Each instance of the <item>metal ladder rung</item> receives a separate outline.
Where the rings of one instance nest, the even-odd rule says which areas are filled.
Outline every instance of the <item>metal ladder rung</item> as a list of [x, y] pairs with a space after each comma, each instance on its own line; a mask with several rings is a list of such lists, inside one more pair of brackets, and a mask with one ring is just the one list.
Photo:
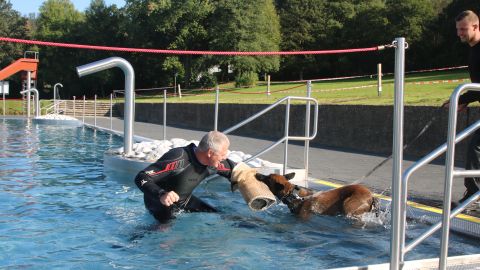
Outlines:
[[479, 177], [480, 175], [480, 170], [455, 170], [452, 172], [453, 176], [454, 177]]

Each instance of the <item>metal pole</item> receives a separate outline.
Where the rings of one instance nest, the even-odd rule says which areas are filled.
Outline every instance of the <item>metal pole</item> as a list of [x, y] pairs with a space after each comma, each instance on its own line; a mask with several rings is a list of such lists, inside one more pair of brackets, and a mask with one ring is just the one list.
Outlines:
[[285, 138], [284, 147], [284, 159], [283, 174], [285, 174], [287, 173], [288, 153], [288, 144], [289, 126], [290, 106], [290, 99], [287, 100], [287, 101], [285, 113], [286, 113], [285, 118], [285, 128], [284, 135], [286, 139]]
[[97, 117], [96, 109], [97, 105], [96, 107], [97, 100], [97, 96], [95, 93], [94, 100], [94, 126], [97, 126], [97, 120], [96, 115]]
[[[305, 187], [308, 187], [308, 181], [309, 161], [309, 140], [305, 140], [304, 154], [304, 158], [305, 178]], [[310, 132], [310, 101], [306, 101], [306, 107], [305, 128], [305, 137], [308, 137]], [[307, 97], [310, 98], [311, 96], [312, 87], [312, 83], [309, 79], [309, 81], [307, 81]]]
[[217, 131], [218, 129], [218, 121], [219, 103], [219, 88], [217, 84], [216, 89], [215, 104], [214, 121], [214, 131]]
[[27, 117], [30, 118], [30, 105], [31, 107], [30, 100], [31, 96], [29, 91], [31, 87], [31, 71], [28, 71], [27, 74], [27, 84], [26, 88], [27, 92]]
[[271, 95], [270, 86], [270, 75], [267, 75], [267, 95], [269, 96]]
[[459, 97], [462, 92], [472, 85], [465, 84], [456, 88], [450, 99], [449, 106], [449, 112], [447, 140], [447, 149], [445, 167], [444, 199], [443, 204], [442, 231], [442, 235], [440, 245], [441, 245], [441, 249], [439, 265], [439, 269], [443, 270], [446, 269], [447, 263], [450, 224], [450, 215], [451, 209], [450, 209], [452, 190], [452, 183], [454, 171], [455, 141], [455, 137], [457, 121], [457, 114]]
[[383, 64], [379, 63], [377, 65], [377, 90], [378, 96], [381, 96], [382, 88], [382, 65]]
[[135, 77], [133, 68], [128, 61], [122, 58], [116, 57], [112, 57], [106, 59], [97, 61], [92, 63], [77, 67], [77, 73], [82, 76], [98, 72], [107, 69], [115, 67], [121, 68], [124, 73], [125, 77], [125, 91], [124, 132], [124, 155], [131, 155], [132, 151], [133, 139], [133, 132], [134, 110], [134, 87]]
[[110, 130], [113, 130], [113, 120], [112, 116], [113, 106], [113, 94], [110, 94]]
[[167, 111], [166, 107], [167, 105], [167, 90], [164, 90], [164, 96], [163, 113], [163, 140], [166, 141], [166, 127], [167, 115], [166, 117]]
[[400, 238], [401, 234], [400, 229], [401, 208], [402, 173], [403, 151], [403, 115], [404, 77], [405, 55], [405, 38], [396, 38], [395, 41], [396, 45], [395, 50], [394, 101], [393, 140], [393, 161], [392, 184], [392, 201], [391, 205], [392, 223], [390, 257], [390, 269], [393, 270], [401, 269], [400, 262], [403, 266], [403, 257], [402, 253], [403, 249]]
[[176, 83], [178, 73], [176, 72], [174, 75], [174, 96], [176, 96], [176, 92], [177, 82]]
[[84, 124], [85, 122], [85, 101], [86, 103], [85, 98], [85, 94], [83, 97], [83, 113], [82, 120]]
[[2, 82], [2, 88], [3, 104], [3, 116], [5, 116], [5, 109], [6, 105], [5, 98], [5, 89], [4, 82]]
[[29, 93], [27, 92], [32, 92], [34, 93], [33, 97], [35, 98], [34, 102], [35, 110], [35, 117], [41, 116], [40, 115], [39, 97], [39, 93], [37, 89], [36, 88], [32, 88], [30, 89], [21, 91], [20, 94]]
[[58, 114], [58, 107], [56, 99], [56, 97], [58, 93], [57, 86], [59, 86], [63, 88], [63, 85], [60, 83], [56, 83], [54, 86], [53, 98], [54, 102], [54, 113], [57, 114]]

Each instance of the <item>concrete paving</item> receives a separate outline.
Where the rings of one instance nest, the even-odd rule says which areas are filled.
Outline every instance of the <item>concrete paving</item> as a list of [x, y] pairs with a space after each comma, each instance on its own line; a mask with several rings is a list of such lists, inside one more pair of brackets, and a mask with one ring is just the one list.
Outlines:
[[[309, 177], [329, 181], [340, 184], [354, 183], [360, 179], [378, 164], [387, 157], [353, 152], [337, 149], [310, 147], [309, 156]], [[444, 176], [444, 167], [440, 164], [430, 164], [418, 170], [411, 178], [409, 185], [409, 200], [438, 206], [443, 200]], [[389, 196], [392, 183], [392, 161], [390, 160], [364, 180], [360, 182], [378, 192]], [[229, 135], [231, 143], [230, 149], [250, 154], [255, 154], [273, 144], [273, 141], [261, 139]], [[163, 126], [161, 125], [139, 122], [134, 122], [134, 135], [155, 139], [163, 140]], [[190, 140], [198, 140], [204, 135], [206, 131], [184, 129], [175, 127], [166, 126], [166, 139], [179, 138]], [[288, 145], [288, 166], [296, 168], [304, 168], [304, 145]], [[113, 130], [123, 132], [123, 120], [119, 118], [111, 118], [97, 117], [96, 122], [97, 126], [109, 129], [111, 124]], [[284, 155], [284, 145], [280, 144], [271, 151], [259, 157], [275, 163], [283, 163]], [[464, 190], [463, 179], [454, 179], [452, 200], [456, 201], [462, 197]], [[405, 169], [412, 165], [415, 161], [405, 160], [404, 165]], [[89, 124], [95, 124], [95, 118], [85, 118], [85, 122]]]

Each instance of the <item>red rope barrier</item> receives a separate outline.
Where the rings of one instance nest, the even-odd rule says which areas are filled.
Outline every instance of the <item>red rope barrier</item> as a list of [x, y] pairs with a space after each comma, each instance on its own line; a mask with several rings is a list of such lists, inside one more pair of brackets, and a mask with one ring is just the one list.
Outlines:
[[149, 49], [103, 46], [89, 45], [51, 42], [20, 39], [4, 37], [0, 37], [0, 41], [27, 44], [31, 45], [48, 46], [69, 48], [82, 49], [102, 50], [107, 51], [133, 52], [140, 53], [170, 54], [177, 55], [241, 55], [245, 56], [262, 55], [309, 55], [334, 54], [364, 52], [375, 51], [383, 49], [386, 46], [380, 46], [365, 48], [345, 49], [310, 51], [291, 51], [287, 52], [279, 51], [268, 51], [260, 52], [262, 51], [244, 52], [222, 51], [201, 51], [179, 50]]

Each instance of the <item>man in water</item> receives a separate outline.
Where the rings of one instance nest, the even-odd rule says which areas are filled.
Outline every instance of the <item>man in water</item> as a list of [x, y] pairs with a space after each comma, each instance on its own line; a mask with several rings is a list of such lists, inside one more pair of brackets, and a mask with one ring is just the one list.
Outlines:
[[216, 212], [216, 209], [196, 197], [192, 195], [193, 190], [207, 177], [216, 173], [230, 179], [232, 170], [235, 165], [235, 163], [227, 158], [228, 150], [230, 143], [226, 135], [217, 131], [210, 131], [200, 141], [198, 147], [192, 143], [189, 146], [174, 148], [167, 152], [157, 161], [138, 173], [135, 179], [135, 183], [144, 194], [144, 200], [145, 206], [156, 219], [161, 222], [165, 222], [172, 218], [179, 210], [183, 210], [193, 212]]

